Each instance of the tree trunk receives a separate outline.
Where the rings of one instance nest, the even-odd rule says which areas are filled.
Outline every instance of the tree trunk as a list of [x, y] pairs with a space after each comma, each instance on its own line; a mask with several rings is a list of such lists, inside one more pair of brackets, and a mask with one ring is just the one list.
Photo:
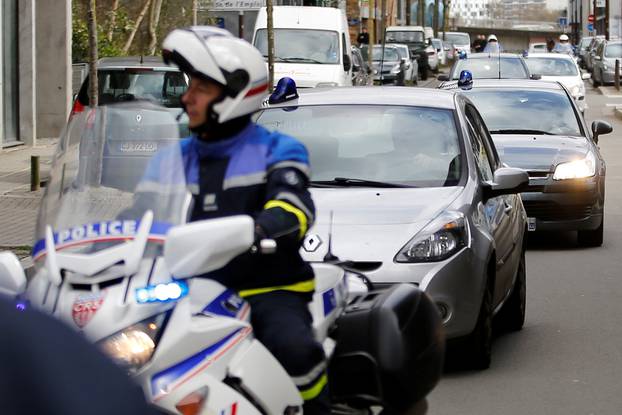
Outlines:
[[198, 25], [198, 0], [193, 0], [192, 5], [192, 25], [194, 26]]
[[274, 36], [273, 13], [273, 0], [266, 0], [267, 11], [266, 9], [267, 17], [268, 53], [269, 91], [273, 93], [274, 79], [274, 63], [275, 55]]
[[423, 26], [425, 26], [425, 0], [419, 0], [418, 3], [418, 25]]
[[89, 47], [90, 51], [89, 56], [89, 103], [92, 108], [98, 107], [98, 86], [97, 65], [98, 57], [97, 34], [96, 9], [96, 0], [90, 0], [88, 8], [88, 25]]
[[116, 21], [117, 13], [117, 11], [119, 7], [119, 0], [113, 0], [112, 9], [110, 16], [110, 24], [107, 35], [107, 39], [110, 43], [111, 42], [113, 38]]
[[148, 48], [148, 55], [154, 55], [156, 50], [157, 42], [157, 29], [159, 24], [160, 16], [161, 9], [163, 0], [153, 0], [151, 4], [150, 21], [149, 28], [150, 42]]
[[443, 34], [442, 40], [445, 41], [446, 37], [446, 33], [448, 30], [448, 20], [449, 12], [448, 8], [450, 7], [450, 1], [448, 0], [443, 0], [443, 18], [442, 22]]
[[135, 25], [126, 42], [123, 48], [123, 54], [127, 54], [132, 44], [134, 38], [144, 18], [151, 3], [151, 0], [146, 0], [144, 4], [136, 21]]
[[435, 0], [434, 2], [433, 19], [433, 25], [434, 37], [438, 39], [438, 26], [439, 10], [438, 12], [439, 6], [439, 0]]

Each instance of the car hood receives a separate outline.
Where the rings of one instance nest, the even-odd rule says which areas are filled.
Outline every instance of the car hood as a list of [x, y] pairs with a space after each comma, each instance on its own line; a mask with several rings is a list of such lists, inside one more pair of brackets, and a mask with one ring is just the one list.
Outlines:
[[356, 261], [390, 261], [400, 248], [433, 219], [450, 205], [462, 191], [463, 187], [444, 187], [419, 189], [411, 188], [388, 189], [366, 188], [346, 188], [312, 189], [312, 196], [315, 203], [317, 214], [315, 224], [310, 230], [306, 239], [315, 238], [321, 242], [310, 252], [306, 243], [301, 252], [305, 259], [311, 261], [321, 261], [328, 250], [328, 236], [332, 218], [332, 252], [342, 259]]
[[553, 171], [554, 167], [561, 163], [585, 157], [589, 149], [588, 139], [584, 137], [540, 135], [523, 135], [495, 134], [492, 137], [500, 157], [502, 161], [513, 167], [521, 168], [527, 170], [540, 170]]
[[318, 83], [326, 83], [335, 82], [341, 84], [344, 71], [342, 64], [325, 64], [287, 63], [279, 62], [274, 64], [274, 79], [275, 83], [280, 79], [284, 77], [289, 77], [293, 79], [298, 87], [305, 88], [311, 88], [316, 87]]

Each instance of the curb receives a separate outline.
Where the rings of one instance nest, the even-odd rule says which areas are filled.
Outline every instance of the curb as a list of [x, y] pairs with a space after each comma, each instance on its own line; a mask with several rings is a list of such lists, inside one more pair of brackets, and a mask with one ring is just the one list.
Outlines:
[[608, 98], [622, 98], [622, 90], [619, 92], [615, 94], [609, 94], [607, 89], [608, 87], [599, 86], [597, 89], [601, 95], [602, 95]]
[[614, 110], [614, 114], [617, 118], [622, 119], [622, 106], [616, 106]]

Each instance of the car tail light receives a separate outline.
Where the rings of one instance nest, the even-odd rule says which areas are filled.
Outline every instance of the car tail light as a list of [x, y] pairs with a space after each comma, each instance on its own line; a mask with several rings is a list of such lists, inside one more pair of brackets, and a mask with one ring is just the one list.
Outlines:
[[76, 98], [73, 105], [71, 113], [72, 117], [75, 114], [83, 112], [85, 110], [85, 106], [84, 105], [80, 103], [80, 101]]
[[176, 409], [183, 415], [195, 415], [199, 414], [202, 410], [208, 394], [208, 389], [206, 386], [191, 393], [186, 396], [175, 405]]

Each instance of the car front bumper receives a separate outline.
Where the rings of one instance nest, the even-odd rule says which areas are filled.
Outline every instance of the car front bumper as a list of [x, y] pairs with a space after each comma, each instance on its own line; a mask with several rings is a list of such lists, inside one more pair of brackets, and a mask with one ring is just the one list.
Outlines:
[[554, 181], [550, 178], [542, 180], [530, 180], [530, 187], [537, 191], [532, 191], [521, 193], [521, 197], [530, 223], [529, 229], [539, 231], [558, 231], [591, 230], [598, 228], [602, 222], [604, 207], [604, 176], [595, 176], [589, 178], [558, 181]]
[[445, 261], [425, 263], [398, 263], [394, 261], [384, 262], [377, 270], [363, 272], [376, 287], [381, 289], [397, 283], [413, 283], [428, 294], [439, 308], [445, 309], [446, 313], [443, 317], [444, 330], [447, 338], [453, 338], [469, 334], [474, 329], [481, 303], [486, 265], [485, 261], [477, 257], [472, 249], [467, 247]]

